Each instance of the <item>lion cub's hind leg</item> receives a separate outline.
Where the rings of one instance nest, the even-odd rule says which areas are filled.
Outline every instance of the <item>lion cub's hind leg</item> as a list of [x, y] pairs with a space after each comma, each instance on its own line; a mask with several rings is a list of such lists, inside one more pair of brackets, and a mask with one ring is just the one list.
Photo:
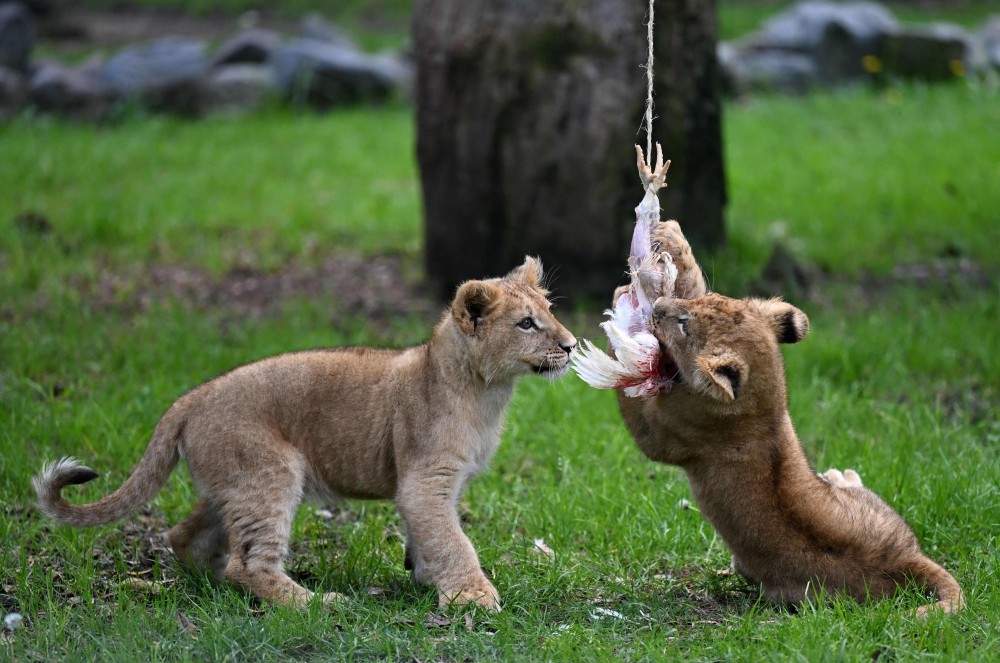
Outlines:
[[228, 536], [222, 522], [222, 517], [217, 506], [206, 500], [200, 500], [187, 518], [172, 528], [168, 534], [168, 542], [176, 557], [183, 563], [195, 569], [211, 571], [216, 580], [220, 580], [224, 577], [228, 554]]
[[858, 473], [851, 469], [847, 469], [842, 473], [836, 469], [830, 469], [822, 475], [832, 486], [843, 488], [862, 488], [863, 484]]
[[[300, 453], [278, 438], [251, 446], [246, 439], [242, 440], [248, 452], [242, 456], [253, 461], [230, 469], [228, 481], [211, 498], [219, 504], [224, 529], [228, 534], [229, 558], [224, 571], [225, 579], [249, 590], [261, 599], [301, 607], [314, 598], [314, 593], [297, 584], [284, 570], [284, 560], [287, 555], [293, 517], [302, 496], [305, 462]], [[323, 600], [333, 600], [340, 595], [323, 595]], [[261, 431], [253, 431], [246, 437], [259, 436]]]

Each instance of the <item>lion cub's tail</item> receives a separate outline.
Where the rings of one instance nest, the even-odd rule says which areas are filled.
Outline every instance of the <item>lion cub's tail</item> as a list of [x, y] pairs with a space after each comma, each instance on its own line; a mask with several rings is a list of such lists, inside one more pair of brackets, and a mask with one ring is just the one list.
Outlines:
[[917, 616], [923, 616], [931, 609], [940, 609], [948, 613], [956, 612], [963, 607], [965, 602], [963, 592], [955, 579], [950, 573], [927, 557], [922, 557], [912, 566], [911, 571], [916, 582], [933, 591], [938, 599], [936, 603], [920, 607], [917, 611]]
[[161, 419], [141, 460], [131, 475], [118, 490], [96, 502], [80, 505], [68, 503], [61, 495], [62, 488], [68, 485], [86, 483], [100, 475], [69, 456], [47, 464], [32, 481], [41, 511], [61, 524], [81, 527], [108, 523], [129, 515], [151, 499], [160, 489], [179, 460], [178, 446], [186, 417], [172, 408]]

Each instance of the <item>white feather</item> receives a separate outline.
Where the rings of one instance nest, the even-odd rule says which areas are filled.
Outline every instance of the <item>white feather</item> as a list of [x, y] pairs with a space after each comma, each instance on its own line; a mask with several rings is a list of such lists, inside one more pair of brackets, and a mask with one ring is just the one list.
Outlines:
[[613, 389], [620, 383], [622, 379], [628, 377], [628, 368], [594, 345], [588, 339], [582, 339], [581, 346], [575, 354], [572, 361], [572, 369], [586, 382], [592, 387], [604, 389]]

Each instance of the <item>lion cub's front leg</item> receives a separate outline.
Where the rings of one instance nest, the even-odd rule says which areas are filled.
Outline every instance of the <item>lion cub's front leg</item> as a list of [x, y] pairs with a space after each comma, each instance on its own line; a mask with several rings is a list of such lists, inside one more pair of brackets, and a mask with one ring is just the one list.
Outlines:
[[500, 599], [497, 591], [482, 571], [476, 552], [461, 528], [455, 505], [461, 488], [461, 466], [457, 461], [454, 465], [446, 464], [411, 469], [401, 480], [396, 499], [397, 506], [405, 522], [407, 531], [407, 565], [412, 567], [414, 580], [419, 583], [433, 585], [439, 590], [439, 605], [474, 603], [496, 611], [500, 611]]
[[[707, 285], [701, 269], [695, 259], [690, 245], [683, 234], [677, 221], [669, 220], [656, 223], [650, 231], [651, 249], [654, 254], [668, 253], [677, 269], [677, 275], [673, 292], [661, 292], [662, 295], [685, 299], [692, 299], [708, 293]], [[621, 295], [628, 290], [628, 284], [617, 288], [614, 292], [612, 300], [612, 308]]]
[[672, 220], [658, 222], [651, 230], [652, 253], [668, 253], [677, 269], [677, 278], [675, 284], [673, 296], [682, 299], [691, 299], [707, 294], [707, 286], [701, 269], [694, 257], [691, 247], [683, 234], [677, 221]]

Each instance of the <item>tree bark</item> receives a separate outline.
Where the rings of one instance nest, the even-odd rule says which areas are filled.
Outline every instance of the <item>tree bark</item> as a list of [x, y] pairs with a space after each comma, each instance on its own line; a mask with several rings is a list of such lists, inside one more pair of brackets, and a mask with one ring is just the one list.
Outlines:
[[[528, 254], [539, 255], [554, 275], [552, 283], [561, 295], [606, 297], [624, 275], [635, 208], [643, 194], [635, 166], [634, 143], [645, 145], [645, 134], [639, 132], [645, 106], [646, 2], [635, 0], [415, 0], [412, 37], [417, 61], [417, 149], [425, 210], [425, 257], [428, 276], [444, 298], [464, 279], [504, 274]], [[724, 240], [723, 212], [725, 203], [714, 0], [656, 0], [654, 138], [673, 162], [667, 191], [661, 194], [665, 217], [677, 217], [696, 248], [719, 246]]]

